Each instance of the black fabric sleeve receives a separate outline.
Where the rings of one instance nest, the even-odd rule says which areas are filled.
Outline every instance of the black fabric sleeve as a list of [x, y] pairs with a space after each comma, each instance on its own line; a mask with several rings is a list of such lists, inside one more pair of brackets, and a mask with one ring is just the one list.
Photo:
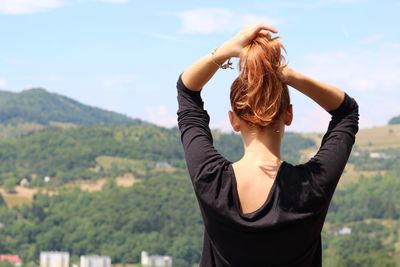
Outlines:
[[358, 131], [358, 122], [359, 120], [358, 105], [356, 101], [345, 93], [345, 98], [339, 107], [335, 110], [329, 112], [332, 116], [327, 131], [322, 139], [321, 145], [316, 155], [309, 160], [305, 165], [313, 180], [312, 182], [320, 187], [326, 195], [328, 202], [331, 198], [342, 174], [351, 152], [353, 144], [355, 143], [355, 136]]
[[204, 110], [204, 104], [201, 97], [200, 92], [192, 91], [185, 86], [180, 75], [177, 84], [177, 91], [178, 109], [177, 113], [178, 126], [181, 133], [181, 138], [187, 166], [190, 176], [193, 182], [201, 178], [207, 174], [209, 169], [219, 164], [223, 164], [227, 160], [213, 147], [213, 140], [209, 125], [210, 118], [206, 110]]

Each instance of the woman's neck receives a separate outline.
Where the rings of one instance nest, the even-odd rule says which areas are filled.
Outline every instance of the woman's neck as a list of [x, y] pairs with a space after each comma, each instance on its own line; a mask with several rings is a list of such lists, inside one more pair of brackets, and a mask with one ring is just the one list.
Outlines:
[[267, 129], [263, 131], [251, 132], [242, 132], [242, 137], [244, 145], [244, 155], [242, 159], [248, 161], [260, 164], [267, 163], [277, 163], [281, 161], [280, 149], [282, 136], [280, 132], [276, 132], [271, 129]]

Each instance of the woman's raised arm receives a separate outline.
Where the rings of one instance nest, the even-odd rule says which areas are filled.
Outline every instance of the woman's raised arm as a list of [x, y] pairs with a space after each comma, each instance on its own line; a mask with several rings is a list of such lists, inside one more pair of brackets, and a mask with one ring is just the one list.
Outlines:
[[325, 196], [325, 204], [329, 205], [331, 199], [348, 160], [353, 147], [358, 129], [359, 114], [357, 102], [343, 91], [333, 86], [310, 78], [287, 67], [283, 71], [283, 75], [282, 80], [286, 83], [312, 99], [323, 108], [332, 115], [328, 128], [322, 139], [320, 147], [316, 154], [309, 161], [303, 165], [311, 175], [312, 179], [310, 182], [316, 188], [321, 188]]
[[337, 109], [344, 100], [345, 96], [344, 91], [326, 83], [315, 80], [295, 71], [288, 67], [285, 67], [282, 72], [282, 79], [285, 83], [299, 91], [307, 96], [313, 100], [328, 112]]
[[243, 48], [247, 46], [259, 33], [265, 34], [269, 31], [277, 34], [277, 30], [266, 24], [260, 24], [246, 28], [245, 28], [238, 33], [232, 38], [226, 42], [212, 53], [208, 54], [197, 61], [182, 73], [182, 80], [186, 87], [193, 91], [201, 91], [204, 86], [213, 76], [220, 66], [230, 58], [239, 56]]

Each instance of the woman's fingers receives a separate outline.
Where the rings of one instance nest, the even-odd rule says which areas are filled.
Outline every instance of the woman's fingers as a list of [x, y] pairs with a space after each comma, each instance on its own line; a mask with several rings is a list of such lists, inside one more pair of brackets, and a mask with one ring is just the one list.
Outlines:
[[263, 35], [269, 39], [271, 39], [271, 33], [277, 33], [277, 30], [271, 26], [266, 24], [262, 23], [256, 25], [244, 28], [238, 33], [233, 37], [225, 43], [224, 48], [226, 50], [226, 54], [230, 56], [235, 56], [233, 57], [239, 56], [243, 48], [245, 47], [254, 39], [260, 34]]
[[271, 33], [277, 33], [277, 30], [271, 26], [263, 23], [262, 24], [258, 24], [248, 28], [248, 33], [249, 33], [248, 37], [249, 41], [250, 41], [255, 38], [256, 38], [256, 36], [260, 34], [270, 39], [271, 37]]
[[270, 32], [266, 30], [261, 30], [258, 34], [261, 36], [265, 37], [269, 40], [273, 39], [272, 38], [271, 32]]
[[255, 26], [255, 32], [257, 33], [261, 31], [262, 30], [264, 30], [269, 31], [273, 33], [277, 33], [279, 31], [273, 27], [267, 24], [263, 23], [261, 24], [259, 24]]

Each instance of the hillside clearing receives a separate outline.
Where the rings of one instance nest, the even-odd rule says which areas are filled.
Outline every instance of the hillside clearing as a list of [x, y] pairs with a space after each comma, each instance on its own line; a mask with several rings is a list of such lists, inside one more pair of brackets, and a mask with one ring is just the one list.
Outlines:
[[[90, 192], [100, 192], [108, 180], [105, 178], [95, 180], [91, 181], [85, 181], [83, 180], [70, 183], [57, 190], [49, 190], [42, 188], [30, 188], [19, 186], [14, 187], [16, 193], [8, 193], [0, 186], [0, 193], [3, 197], [8, 207], [10, 208], [23, 205], [32, 203], [35, 194], [40, 193], [44, 193], [50, 195], [58, 194], [63, 191], [78, 188], [83, 191]], [[128, 187], [132, 186], [140, 181], [131, 174], [128, 173], [121, 176], [116, 177], [115, 180], [116, 184], [121, 187]]]
[[37, 192], [38, 190], [37, 189], [33, 189], [27, 188], [20, 186], [16, 186], [15, 189], [16, 193], [8, 194], [4, 189], [0, 187], [0, 192], [2, 195], [8, 207], [11, 208], [16, 206], [20, 206], [24, 204], [28, 204], [32, 202], [34, 196]]
[[[356, 136], [356, 141], [355, 145], [359, 150], [363, 150], [374, 151], [381, 150], [389, 148], [400, 148], [400, 125], [388, 125], [384, 126], [376, 127], [364, 129], [360, 129]], [[306, 133], [302, 135], [307, 138], [313, 139], [319, 148], [323, 135], [322, 133]]]

